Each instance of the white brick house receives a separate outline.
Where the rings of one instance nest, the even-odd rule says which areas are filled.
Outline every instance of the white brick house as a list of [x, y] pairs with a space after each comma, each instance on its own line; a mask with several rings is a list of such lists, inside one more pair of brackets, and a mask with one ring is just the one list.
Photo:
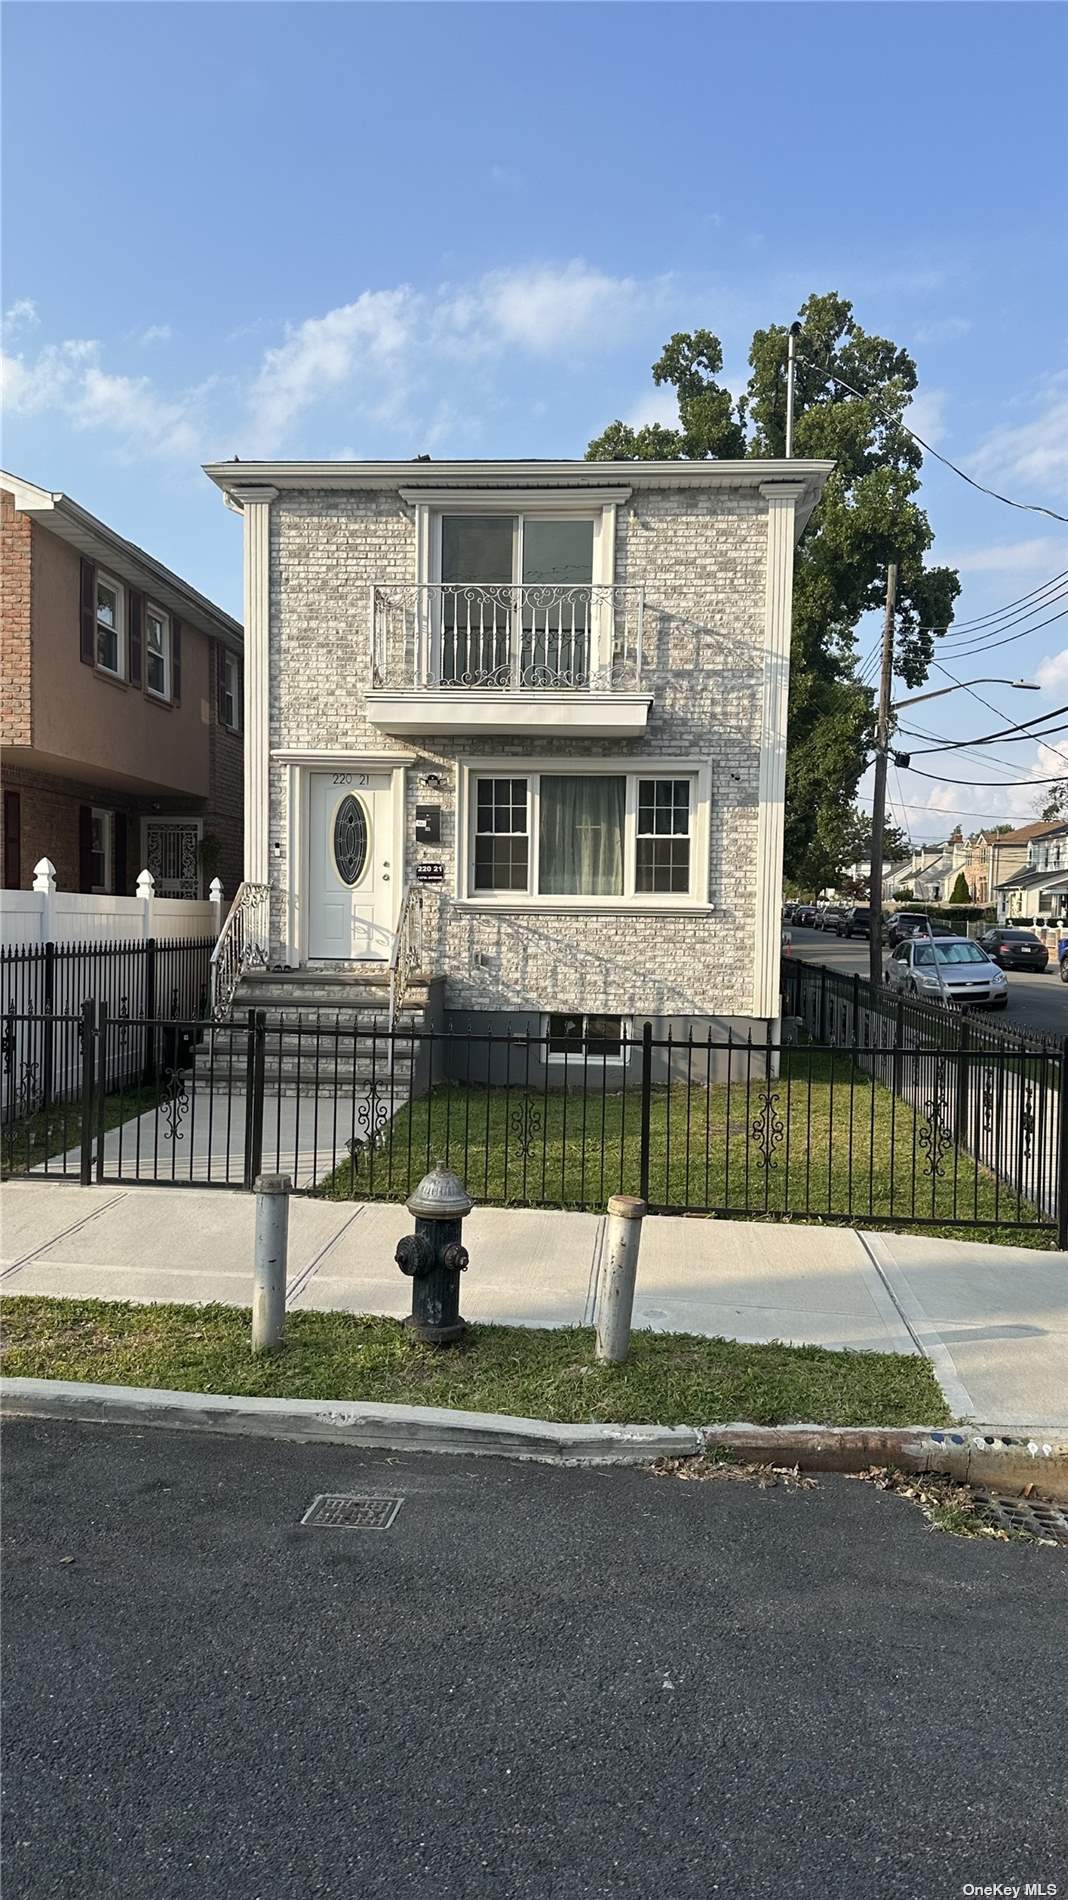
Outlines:
[[385, 971], [420, 892], [422, 963], [443, 1017], [455, 1025], [501, 1025], [612, 1039], [617, 1020], [758, 1029], [778, 1014], [782, 816], [794, 545], [819, 499], [829, 462], [224, 463], [206, 469], [244, 519], [246, 680], [245, 880], [271, 887], [271, 963], [361, 977]]

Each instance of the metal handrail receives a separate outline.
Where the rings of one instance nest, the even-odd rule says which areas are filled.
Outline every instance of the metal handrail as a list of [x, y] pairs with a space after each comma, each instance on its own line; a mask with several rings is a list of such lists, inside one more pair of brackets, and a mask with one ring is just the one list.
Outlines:
[[210, 959], [211, 979], [211, 1008], [213, 1020], [219, 1021], [229, 1014], [236, 989], [244, 971], [251, 967], [266, 967], [269, 956], [270, 906], [270, 884], [242, 882], [237, 891]]
[[513, 691], [638, 689], [641, 685], [644, 660], [644, 589], [639, 585], [542, 583], [402, 582], [370, 584], [369, 626], [373, 685]]
[[389, 969], [389, 1031], [393, 1030], [398, 1016], [403, 1008], [413, 977], [422, 968], [425, 948], [424, 925], [424, 891], [418, 883], [409, 883], [404, 892], [397, 927], [393, 937]]

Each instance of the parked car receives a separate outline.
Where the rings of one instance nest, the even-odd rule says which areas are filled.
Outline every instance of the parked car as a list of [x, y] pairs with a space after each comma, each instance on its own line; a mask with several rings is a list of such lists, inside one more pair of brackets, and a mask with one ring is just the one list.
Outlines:
[[802, 927], [811, 928], [815, 926], [816, 911], [814, 905], [802, 903], [795, 908], [793, 922]]
[[821, 907], [816, 925], [822, 930], [837, 930], [838, 922], [846, 916], [846, 910], [844, 906], [834, 903], [828, 903]]
[[917, 932], [926, 934], [927, 920], [925, 913], [910, 911], [897, 911], [890, 920], [887, 933], [887, 942], [890, 949], [895, 949], [897, 945]]
[[912, 937], [897, 945], [886, 967], [885, 980], [890, 987], [901, 992], [930, 1000], [1001, 1009], [1008, 1005], [1008, 985], [1006, 976], [976, 941], [957, 937], [941, 937], [934, 941], [924, 937]]
[[850, 938], [856, 935], [870, 936], [872, 914], [869, 908], [858, 907], [844, 910], [836, 925], [836, 934], [841, 937]]
[[1057, 953], [1060, 980], [1068, 984], [1068, 936], [1058, 938]]
[[988, 930], [976, 940], [1001, 969], [1030, 969], [1045, 971], [1049, 962], [1049, 950], [1033, 932], [1018, 928], [1001, 927]]

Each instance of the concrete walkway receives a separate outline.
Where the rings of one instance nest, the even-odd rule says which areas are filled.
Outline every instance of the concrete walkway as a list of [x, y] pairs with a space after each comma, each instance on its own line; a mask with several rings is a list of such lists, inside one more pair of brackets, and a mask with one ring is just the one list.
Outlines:
[[[865, 1234], [841, 1228], [654, 1217], [644, 1225], [634, 1318], [637, 1327], [686, 1331], [756, 1343], [776, 1340], [837, 1348], [926, 1353], [956, 1414], [1011, 1427], [1068, 1427], [1068, 1254], [897, 1235]], [[9, 1292], [151, 1301], [250, 1303], [254, 1200], [246, 1194], [214, 1189], [94, 1186], [28, 1181], [5, 1184], [0, 1211], [0, 1285]], [[464, 1225], [472, 1263], [463, 1285], [463, 1311], [470, 1320], [537, 1325], [589, 1324], [594, 1312], [604, 1221], [593, 1214], [477, 1208]], [[330, 1202], [295, 1197], [291, 1206], [288, 1304], [292, 1307], [403, 1315], [410, 1309], [410, 1287], [392, 1261], [396, 1242], [413, 1225], [403, 1206]]]

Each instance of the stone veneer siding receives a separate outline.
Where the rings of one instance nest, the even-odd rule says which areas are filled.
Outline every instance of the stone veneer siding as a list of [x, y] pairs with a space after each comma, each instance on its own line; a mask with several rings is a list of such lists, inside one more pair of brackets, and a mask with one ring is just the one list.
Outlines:
[[[375, 754], [416, 752], [407, 776], [406, 877], [420, 857], [445, 862], [445, 885], [426, 889], [428, 939], [435, 969], [445, 971], [447, 1005], [464, 1010], [578, 1009], [674, 1017], [746, 1017], [753, 1006], [756, 847], [767, 552], [767, 503], [756, 491], [645, 489], [618, 510], [615, 580], [645, 586], [646, 684], [654, 696], [649, 727], [639, 740], [562, 740], [538, 733], [523, 741], [500, 736], [394, 741], [367, 722], [362, 696], [369, 685], [368, 599], [370, 582], [409, 582], [415, 578], [414, 512], [398, 496], [370, 491], [286, 493], [272, 504], [270, 539], [270, 741], [272, 748], [336, 748]], [[514, 757], [516, 770], [538, 757], [627, 757], [640, 770], [692, 759], [711, 766], [708, 885], [711, 915], [564, 914], [545, 911], [461, 910], [453, 902], [457, 761]], [[286, 767], [271, 762], [269, 829], [276, 954], [285, 937]], [[442, 804], [442, 844], [415, 846], [414, 806], [431, 798]], [[428, 770], [444, 776], [444, 790], [431, 796], [422, 782]]]

